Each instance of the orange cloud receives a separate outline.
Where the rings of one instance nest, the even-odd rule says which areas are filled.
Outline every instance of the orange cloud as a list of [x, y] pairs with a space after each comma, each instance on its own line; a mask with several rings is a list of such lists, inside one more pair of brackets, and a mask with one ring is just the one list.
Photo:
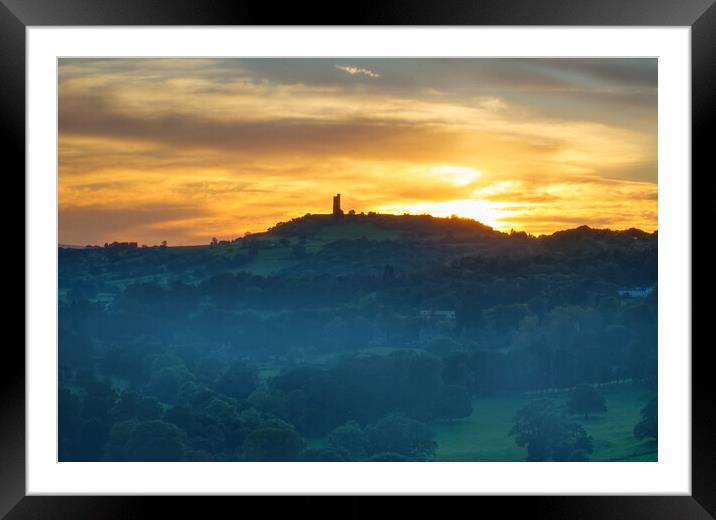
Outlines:
[[[413, 212], [473, 217], [499, 229], [546, 233], [580, 224], [617, 228], [639, 227], [649, 231], [657, 228], [656, 118], [643, 104], [624, 111], [625, 98], [648, 87], [627, 69], [593, 66], [597, 78], [609, 77], [609, 92], [615, 91], [614, 81], [624, 81], [624, 92], [612, 101], [594, 79], [594, 98], [601, 111], [588, 119], [581, 105], [571, 113], [559, 100], [574, 89], [535, 79], [535, 93], [554, 88], [560, 95], [534, 102], [510, 95], [518, 86], [523, 97], [525, 72], [510, 86], [511, 76], [503, 74], [499, 88], [450, 86], [443, 77], [430, 78], [430, 67], [441, 67], [442, 61], [427, 61], [413, 71], [406, 59], [378, 69], [388, 71], [380, 75], [363, 62], [306, 62], [306, 75], [289, 60], [177, 60], [73, 60], [59, 64], [59, 190], [60, 242], [81, 244], [120, 240], [193, 244], [207, 243], [211, 237], [232, 238], [308, 212], [328, 212], [332, 193], [342, 192], [346, 206], [361, 211]], [[366, 77], [365, 83], [335, 83], [336, 67], [348, 76]], [[392, 77], [408, 70], [417, 86]], [[290, 73], [296, 76], [279, 82], [274, 76]], [[573, 75], [581, 82], [588, 64]], [[579, 95], [586, 100], [590, 91], [580, 86]]]

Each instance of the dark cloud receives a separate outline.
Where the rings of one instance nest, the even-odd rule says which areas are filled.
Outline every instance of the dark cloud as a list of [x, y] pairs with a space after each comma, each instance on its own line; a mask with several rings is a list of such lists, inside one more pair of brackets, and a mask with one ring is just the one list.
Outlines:
[[213, 197], [213, 196], [222, 195], [233, 193], [265, 193], [270, 190], [254, 188], [251, 182], [219, 182], [197, 181], [195, 182], [185, 182], [178, 185], [175, 189], [189, 196], [193, 196], [197, 194]]
[[[216, 59], [149, 60], [145, 59], [61, 60], [61, 65], [74, 66], [65, 76], [81, 75], [81, 68], [90, 73], [115, 75], [118, 79], [137, 78], [157, 82], [173, 77], [206, 79], [210, 82], [198, 88], [204, 93], [224, 92], [227, 85], [243, 82], [261, 84], [340, 88], [343, 92], [369, 92], [422, 98], [429, 92], [460, 99], [482, 96], [500, 96], [509, 100], [518, 99], [526, 93], [540, 97], [561, 96], [566, 93], [605, 96], [604, 102], [631, 103], [653, 98], [657, 88], [657, 60], [653, 58], [381, 58], [224, 58]], [[381, 77], [362, 74], [348, 74], [336, 68], [337, 65], [372, 71]]]
[[414, 123], [374, 119], [357, 119], [342, 121], [325, 121], [305, 119], [279, 119], [259, 122], [213, 120], [175, 114], [144, 119], [114, 112], [103, 102], [83, 102], [66, 100], [60, 103], [59, 125], [60, 133], [65, 136], [73, 135], [149, 141], [181, 148], [212, 148], [239, 154], [329, 155], [349, 155], [355, 158], [363, 157], [426, 158], [434, 157], [436, 149], [446, 154], [460, 145], [460, 136], [455, 130], [437, 125], [422, 125]]
[[111, 181], [107, 182], [90, 182], [76, 185], [71, 188], [76, 191], [96, 192], [106, 190], [122, 190], [127, 189], [136, 184], [135, 182], [127, 181]]
[[[431, 93], [463, 103], [477, 96], [498, 96], [510, 103], [528, 107], [535, 112], [548, 117], [570, 119], [583, 118], [595, 121], [616, 121], [628, 127], [632, 123], [631, 119], [643, 113], [655, 114], [657, 99], [657, 60], [653, 58], [596, 58], [592, 59], [570, 58], [552, 59], [532, 58], [528, 59], [510, 58], [467, 59], [463, 58], [410, 59], [404, 58], [360, 59], [341, 60], [341, 64], [377, 71], [381, 78], [341, 75], [334, 70], [335, 58], [319, 59], [271, 60], [261, 59], [239, 60], [232, 66], [249, 72], [258, 79], [290, 85], [296, 84], [339, 87], [349, 90], [398, 94], [406, 97], [423, 98]], [[226, 62], [223, 67], [232, 67], [231, 62]]]
[[655, 156], [654, 160], [637, 163], [633, 163], [611, 168], [601, 168], [600, 175], [607, 181], [610, 179], [626, 179], [643, 182], [647, 182], [657, 184], [658, 164]]
[[571, 73], [593, 81], [600, 80], [612, 85], [623, 86], [633, 86], [646, 89], [653, 89], [657, 88], [658, 72], [658, 62], [656, 58], [588, 58], [568, 58], [564, 59], [551, 59], [537, 60], [540, 64], [544, 63], [545, 67], [549, 67]]
[[[455, 89], [471, 89], [489, 87], [530, 89], [562, 89], [569, 85], [597, 86], [607, 84], [616, 87], [656, 88], [657, 74], [657, 60], [636, 58], [564, 58], [556, 59], [534, 58], [525, 59], [515, 58], [318, 58], [269, 59], [254, 58], [253, 59], [217, 60], [212, 67], [213, 72], [224, 71], [224, 75], [249, 73], [253, 78], [285, 84], [326, 85], [345, 86], [352, 85], [382, 89], [396, 87], [415, 89], [436, 88], [448, 91]], [[336, 65], [346, 66], [369, 70], [380, 74], [380, 78], [363, 75], [347, 75], [335, 69]]]

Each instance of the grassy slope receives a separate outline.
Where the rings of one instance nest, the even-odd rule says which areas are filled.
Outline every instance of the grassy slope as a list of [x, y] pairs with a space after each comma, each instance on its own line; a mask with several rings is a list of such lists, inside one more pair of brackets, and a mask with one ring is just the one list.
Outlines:
[[325, 242], [329, 242], [337, 240], [352, 240], [366, 238], [373, 240], [388, 240], [400, 237], [400, 232], [396, 230], [378, 228], [374, 223], [350, 223], [340, 225], [329, 225], [325, 226], [316, 234], [316, 238]]
[[[529, 396], [478, 398], [473, 402], [473, 415], [466, 419], [434, 425], [439, 446], [437, 460], [446, 461], [524, 461], [527, 451], [516, 446], [513, 438], [508, 435], [515, 412], [530, 400]], [[597, 461], [617, 460], [642, 461], [657, 461], [656, 443], [651, 441], [639, 441], [633, 437], [632, 430], [640, 418], [640, 411], [649, 398], [649, 392], [645, 388], [628, 384], [607, 386], [604, 392], [607, 402], [607, 413], [587, 419], [575, 418], [594, 439], [594, 452], [590, 460]]]
[[[287, 243], [283, 243], [274, 237], [268, 236], [262, 240], [273, 243], [273, 247], [258, 249], [256, 256], [252, 258], [249, 263], [239, 265], [234, 269], [228, 267], [227, 272], [248, 272], [255, 275], [268, 276], [290, 267], [301, 261], [294, 257], [293, 247], [300, 241], [296, 238], [290, 238]], [[349, 223], [338, 225], [326, 225], [317, 233], [306, 240], [306, 250], [308, 254], [314, 254], [320, 251], [325, 245], [340, 239], [354, 239], [367, 238], [371, 240], [390, 240], [401, 236], [399, 231], [379, 228], [374, 223]], [[117, 273], [109, 273], [95, 276], [94, 278], [122, 290], [130, 283], [145, 282], [154, 282], [165, 283], [177, 274], [160, 272], [141, 276], [129, 276]], [[244, 249], [238, 244], [215, 246], [181, 246], [169, 248], [166, 253], [173, 256], [191, 256], [208, 253], [213, 256], [244, 254]], [[110, 302], [114, 295], [101, 293], [92, 300]], [[185, 274], [184, 280], [193, 283], [202, 281]], [[62, 302], [67, 296], [67, 291], [60, 288], [59, 298]]]

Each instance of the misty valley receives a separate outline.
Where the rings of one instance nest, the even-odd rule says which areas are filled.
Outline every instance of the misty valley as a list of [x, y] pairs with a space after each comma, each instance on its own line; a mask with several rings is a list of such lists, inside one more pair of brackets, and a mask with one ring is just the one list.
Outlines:
[[307, 215], [234, 240], [212, 240], [204, 246], [143, 245], [126, 243], [59, 247], [59, 461], [657, 461], [657, 232], [597, 230], [584, 226], [537, 237], [518, 232], [502, 233], [471, 219], [334, 211], [334, 215]]

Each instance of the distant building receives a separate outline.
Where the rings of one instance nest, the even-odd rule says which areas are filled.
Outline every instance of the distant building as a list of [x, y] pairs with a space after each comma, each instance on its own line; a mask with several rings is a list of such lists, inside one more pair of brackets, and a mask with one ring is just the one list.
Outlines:
[[654, 289], [654, 287], [648, 287], [646, 288], [632, 288], [622, 289], [618, 290], [618, 294], [623, 297], [632, 298], [644, 298], [648, 296]]
[[338, 194], [333, 197], [333, 207], [332, 212], [333, 216], [339, 216], [343, 215], [343, 212], [340, 206], [340, 194]]
[[419, 312], [421, 322], [419, 332], [419, 342], [425, 346], [439, 338], [443, 338], [450, 337], [456, 329], [456, 312], [452, 310], [424, 309]]
[[105, 243], [104, 246], [106, 248], [129, 249], [135, 249], [139, 246], [137, 242], [118, 242], [116, 241], [111, 243]]

